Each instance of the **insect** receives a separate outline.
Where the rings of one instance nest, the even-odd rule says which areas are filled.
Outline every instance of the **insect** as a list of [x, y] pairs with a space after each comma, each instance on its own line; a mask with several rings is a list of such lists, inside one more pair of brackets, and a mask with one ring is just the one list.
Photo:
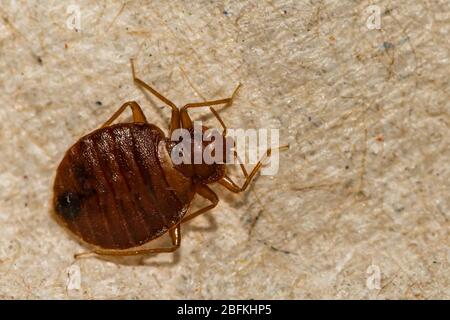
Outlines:
[[[180, 247], [182, 224], [214, 208], [219, 202], [218, 195], [207, 185], [216, 182], [235, 193], [240, 193], [246, 189], [262, 165], [262, 158], [248, 175], [244, 165], [240, 165], [245, 178], [244, 184], [240, 187], [227, 175], [225, 163], [207, 163], [174, 165], [170, 155], [174, 144], [160, 128], [148, 122], [140, 106], [134, 100], [125, 103], [98, 129], [84, 136], [68, 149], [58, 167], [53, 188], [53, 214], [58, 223], [67, 229], [82, 243], [90, 248], [94, 254], [123, 256], [167, 252], [172, 252]], [[136, 76], [133, 60], [130, 59], [133, 82], [151, 93], [172, 110], [168, 136], [177, 128], [193, 129], [193, 123], [188, 113], [191, 108], [209, 107], [224, 129], [221, 135], [225, 140], [227, 128], [217, 112], [211, 107], [222, 104], [231, 105], [240, 84], [230, 98], [188, 104], [180, 108]], [[210, 204], [194, 212], [188, 213], [189, 206], [196, 194], [209, 200]], [[148, 246], [149, 242], [167, 233], [170, 235], [172, 246], [153, 248]], [[131, 123], [113, 123], [127, 108], [131, 108], [133, 120]], [[266, 157], [271, 156], [271, 148], [266, 151]]]

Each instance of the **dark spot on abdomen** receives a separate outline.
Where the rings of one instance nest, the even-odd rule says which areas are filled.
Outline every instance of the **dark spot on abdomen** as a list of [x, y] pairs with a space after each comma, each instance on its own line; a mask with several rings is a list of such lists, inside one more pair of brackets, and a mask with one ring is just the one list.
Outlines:
[[67, 219], [73, 219], [77, 216], [81, 209], [81, 200], [78, 194], [73, 192], [64, 192], [58, 196], [56, 205], [56, 209], [57, 213], [61, 215]]
[[91, 174], [86, 168], [83, 164], [75, 164], [73, 168], [74, 175], [77, 183], [78, 183], [79, 189], [81, 189], [81, 191], [78, 196], [79, 198], [80, 199], [93, 196], [96, 192], [92, 186], [92, 184], [91, 180], [94, 179]]
[[91, 177], [89, 172], [87, 170], [84, 165], [80, 164], [75, 164], [73, 167], [73, 171], [76, 179], [79, 185], [83, 187], [86, 185]]

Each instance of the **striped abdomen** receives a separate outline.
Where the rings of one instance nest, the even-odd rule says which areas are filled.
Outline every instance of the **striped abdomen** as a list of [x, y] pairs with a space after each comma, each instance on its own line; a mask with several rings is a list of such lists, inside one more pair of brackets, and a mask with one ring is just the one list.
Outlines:
[[100, 129], [82, 138], [68, 150], [57, 171], [54, 188], [54, 208], [58, 218], [74, 233], [88, 243], [107, 249], [124, 249], [139, 246], [159, 236], [180, 220], [186, 212], [189, 201], [175, 193], [169, 183], [158, 153], [158, 143], [164, 139], [163, 133], [155, 126], [149, 124], [125, 123]]

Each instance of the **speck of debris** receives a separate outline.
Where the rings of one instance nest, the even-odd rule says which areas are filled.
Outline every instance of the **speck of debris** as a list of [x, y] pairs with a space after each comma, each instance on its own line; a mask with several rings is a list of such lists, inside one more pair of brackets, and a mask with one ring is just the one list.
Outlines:
[[392, 49], [394, 48], [394, 44], [393, 44], [389, 42], [383, 42], [383, 48], [386, 50]]
[[68, 44], [66, 42], [64, 45], [65, 50], [66, 49], [68, 49]]
[[347, 171], [349, 169], [349, 165], [346, 165], [345, 168]]
[[26, 207], [28, 207], [28, 203], [26, 201], [24, 205]]
[[25, 175], [24, 174], [23, 179], [27, 180], [25, 179], [28, 179], [28, 177], [29, 176]]
[[292, 252], [285, 250], [277, 248], [274, 246], [272, 245], [270, 246], [271, 250], [278, 252], [280, 252], [284, 254], [292, 254]]
[[410, 37], [408, 36], [406, 36], [402, 38], [399, 42], [399, 44], [402, 44], [406, 42], [410, 41]]
[[102, 106], [102, 102], [100, 101], [96, 101], [96, 105], [101, 106]]
[[43, 63], [43, 61], [41, 57], [39, 56], [37, 56], [37, 61], [41, 66]]
[[283, 13], [286, 14], [287, 14], [287, 10], [283, 10]]
[[276, 252], [281, 252], [279, 253], [288, 254], [286, 255], [291, 254], [296, 255], [295, 253], [287, 250], [280, 249], [270, 244], [263, 240], [258, 240], [261, 242], [265, 245], [269, 247], [272, 250]]
[[223, 14], [227, 16], [229, 15], [229, 12], [226, 10], [225, 11], [224, 9]]

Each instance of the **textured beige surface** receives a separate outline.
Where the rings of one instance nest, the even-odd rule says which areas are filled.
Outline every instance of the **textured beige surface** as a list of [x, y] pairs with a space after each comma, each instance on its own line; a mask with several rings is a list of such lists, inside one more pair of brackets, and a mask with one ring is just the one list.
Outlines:
[[[37, 2], [0, 0], [0, 298], [341, 298], [450, 298], [450, 221], [450, 143], [449, 61], [450, 1], [210, 1], [45, 1]], [[215, 187], [222, 200], [213, 213], [183, 228], [182, 247], [172, 260], [170, 255], [146, 258], [146, 266], [132, 266], [132, 261], [74, 260], [72, 254], [84, 251], [48, 216], [53, 173], [65, 150], [79, 137], [101, 124], [124, 101], [137, 99], [151, 121], [166, 129], [170, 112], [132, 85], [128, 58], [136, 57], [139, 75], [178, 104], [229, 95], [240, 80], [244, 85], [233, 107], [221, 113], [231, 128], [281, 128], [282, 142], [291, 144], [291, 149], [281, 155], [281, 169], [275, 177], [260, 176], [246, 195], [230, 195], [219, 187]], [[376, 3], [382, 11], [382, 30], [368, 30], [366, 7]], [[81, 29], [76, 32], [66, 27], [68, 5], [77, 4], [81, 10]], [[375, 279], [378, 271], [382, 276], [378, 287]]]

